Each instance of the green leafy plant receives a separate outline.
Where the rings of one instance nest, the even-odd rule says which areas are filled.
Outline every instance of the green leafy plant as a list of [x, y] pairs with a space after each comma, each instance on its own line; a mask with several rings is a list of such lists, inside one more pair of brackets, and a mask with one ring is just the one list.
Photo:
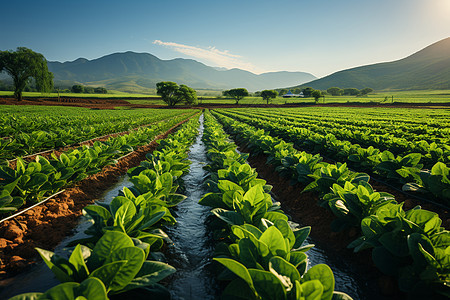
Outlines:
[[[107, 293], [111, 295], [120, 293], [137, 288], [151, 288], [157, 284], [157, 282], [175, 272], [174, 268], [167, 264], [155, 261], [149, 261], [145, 259], [149, 249], [149, 245], [144, 243], [137, 244], [129, 237], [123, 233], [115, 231], [107, 231], [98, 241], [92, 250], [87, 247], [81, 245], [77, 245], [70, 256], [68, 260], [50, 251], [37, 248], [38, 251], [43, 260], [61, 282], [81, 282], [88, 278], [97, 278], [101, 280], [105, 287]], [[165, 289], [161, 285], [160, 289]]]
[[370, 178], [367, 174], [363, 173], [359, 173], [351, 172], [347, 167], [346, 163], [336, 163], [336, 165], [329, 165], [316, 169], [314, 173], [309, 175], [314, 181], [312, 182], [304, 188], [303, 192], [310, 191], [317, 191], [320, 195], [324, 195], [328, 193], [334, 184], [343, 185], [347, 182], [354, 183], [364, 182], [368, 182]]
[[376, 213], [363, 219], [361, 223], [362, 236], [350, 244], [349, 248], [354, 248], [355, 252], [374, 247], [372, 254], [373, 261], [380, 270], [389, 275], [396, 276], [399, 281], [399, 286], [401, 290], [428, 298], [437, 293], [449, 295], [448, 283], [450, 279], [450, 262], [448, 258], [448, 250], [450, 246], [450, 232], [440, 227], [442, 221], [437, 214], [417, 207], [408, 211], [404, 211], [401, 204], [388, 203], [377, 210]]
[[389, 203], [397, 203], [393, 195], [385, 192], [375, 192], [369, 183], [361, 180], [357, 185], [347, 181], [343, 187], [337, 184], [333, 184], [330, 193], [326, 194], [321, 202], [321, 206], [326, 207], [328, 206], [337, 218], [331, 224], [333, 230], [338, 231], [342, 230], [351, 226], [359, 227], [362, 219], [374, 214], [381, 207]]
[[105, 286], [101, 280], [95, 277], [91, 277], [84, 280], [80, 283], [74, 282], [68, 282], [62, 283], [50, 289], [43, 293], [28, 293], [15, 296], [8, 300], [80, 300], [87, 299], [92, 300], [104, 300], [108, 299]]

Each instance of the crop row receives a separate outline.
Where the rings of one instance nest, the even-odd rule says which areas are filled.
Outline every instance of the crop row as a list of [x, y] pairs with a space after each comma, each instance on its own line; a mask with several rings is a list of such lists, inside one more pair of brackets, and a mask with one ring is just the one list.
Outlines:
[[449, 153], [443, 153], [442, 149], [429, 150], [429, 154], [425, 155], [418, 153], [411, 153], [404, 156], [396, 155], [387, 150], [382, 152], [378, 149], [373, 147], [364, 148], [348, 141], [343, 141], [339, 140], [332, 135], [326, 135], [326, 136], [311, 132], [301, 127], [289, 126], [284, 126], [275, 120], [263, 120], [259, 117], [239, 115], [235, 113], [221, 111], [222, 114], [227, 115], [259, 128], [263, 129], [292, 143], [298, 148], [307, 150], [316, 153], [323, 153], [334, 159], [346, 161], [352, 167], [358, 170], [371, 172], [388, 180], [402, 185], [405, 190], [427, 193], [437, 201], [448, 206], [450, 205], [450, 191], [449, 168], [443, 162], [437, 162], [431, 165], [431, 170], [423, 169], [424, 165], [420, 162], [429, 159], [433, 161], [440, 160], [448, 160], [450, 156], [445, 156]]
[[[405, 155], [415, 152], [423, 154], [422, 162], [429, 168], [437, 162], [442, 162], [446, 163], [450, 162], [450, 156], [449, 135], [442, 133], [446, 137], [442, 138], [437, 138], [433, 135], [429, 135], [426, 140], [414, 141], [410, 141], [406, 139], [393, 137], [387, 129], [382, 135], [373, 134], [364, 130], [353, 130], [344, 126], [341, 128], [331, 123], [325, 128], [320, 125], [313, 125], [308, 122], [290, 121], [285, 118], [277, 118], [270, 116], [263, 116], [253, 112], [249, 111], [243, 113], [235, 110], [230, 112], [237, 116], [242, 117], [257, 120], [258, 126], [269, 127], [268, 123], [276, 123], [280, 132], [284, 132], [288, 131], [295, 134], [298, 139], [310, 137], [314, 138], [313, 143], [319, 143], [323, 140], [342, 142], [346, 142], [349, 147], [355, 144], [359, 147], [363, 146], [368, 147], [374, 147], [382, 152], [387, 150], [396, 155]], [[438, 142], [430, 142], [435, 139]]]
[[165, 122], [161, 122], [151, 127], [144, 127], [125, 135], [111, 138], [104, 142], [96, 141], [92, 147], [85, 145], [68, 151], [57, 156], [53, 152], [52, 157], [48, 159], [38, 155], [33, 162], [27, 162], [19, 158], [16, 162], [16, 166], [0, 165], [0, 214], [10, 214], [25, 205], [30, 205], [38, 202], [67, 186], [83, 179], [92, 174], [98, 173], [104, 166], [115, 164], [118, 158], [133, 151], [134, 147], [149, 144], [154, 137], [174, 126], [187, 116], [182, 115]]
[[404, 124], [392, 123], [383, 124], [373, 120], [367, 121], [368, 116], [363, 114], [360, 120], [352, 122], [352, 120], [344, 120], [331, 116], [326, 117], [305, 115], [291, 114], [286, 110], [257, 110], [248, 110], [253, 115], [260, 115], [264, 117], [269, 116], [274, 118], [278, 118], [285, 124], [290, 124], [292, 123], [299, 124], [308, 129], [320, 133], [331, 133], [340, 138], [345, 137], [352, 137], [352, 133], [357, 136], [360, 135], [370, 135], [382, 140], [389, 137], [397, 143], [404, 143], [410, 141], [415, 141], [419, 142], [423, 140], [429, 143], [435, 142], [439, 146], [448, 144], [450, 135], [450, 127], [442, 128], [429, 127], [426, 125], [417, 125], [413, 126]]
[[210, 211], [216, 218], [211, 223], [215, 238], [223, 241], [216, 246], [214, 260], [223, 266], [218, 278], [229, 282], [222, 294], [222, 299], [351, 299], [348, 295], [334, 291], [335, 282], [333, 273], [327, 265], [323, 264], [316, 265], [308, 269], [308, 258], [306, 252], [314, 245], [302, 245], [310, 233], [311, 227], [291, 228], [288, 222], [288, 216], [281, 210], [280, 203], [273, 203], [270, 194], [271, 186], [266, 185], [266, 181], [257, 177], [257, 173], [246, 162], [247, 154], [236, 153], [236, 145], [230, 141], [222, 128], [210, 114], [205, 113], [205, 128], [203, 140], [208, 150], [207, 155], [211, 163], [206, 168], [210, 173], [210, 178], [207, 182], [211, 192], [203, 196], [199, 203], [214, 208]]
[[371, 249], [373, 261], [382, 272], [398, 278], [399, 288], [413, 297], [424, 298], [436, 297], [441, 294], [449, 297], [450, 263], [449, 259], [450, 239], [450, 232], [440, 226], [442, 221], [437, 214], [417, 207], [407, 211], [403, 210], [402, 203], [397, 203], [391, 194], [374, 191], [368, 182], [370, 178], [367, 174], [351, 172], [344, 163], [326, 164], [318, 154], [314, 155], [296, 150], [291, 143], [287, 143], [279, 138], [273, 137], [261, 129], [257, 129], [247, 124], [236, 121], [226, 116], [213, 112], [226, 129], [256, 154], [261, 153], [268, 155], [268, 163], [274, 165], [280, 174], [304, 186], [306, 190], [316, 191], [320, 196], [319, 205], [328, 208], [337, 217], [332, 224], [333, 230], [340, 230], [353, 226], [359, 226], [362, 235], [348, 246], [356, 252]]
[[170, 292], [158, 282], [175, 272], [175, 268], [163, 262], [164, 255], [159, 252], [165, 241], [171, 242], [166, 233], [162, 230], [163, 226], [175, 224], [176, 220], [169, 210], [185, 199], [183, 195], [177, 193], [180, 177], [188, 171], [190, 163], [187, 159], [188, 149], [198, 133], [198, 117], [184, 124], [181, 130], [160, 142], [158, 149], [151, 154], [139, 166], [128, 171], [133, 186], [129, 188], [124, 187], [120, 194], [108, 204], [102, 203], [87, 206], [84, 210], [93, 223], [85, 232], [89, 237], [72, 243], [77, 245], [62, 256], [43, 249], [37, 249], [43, 260], [62, 283], [43, 293], [31, 293], [15, 296], [10, 300], [27, 299], [107, 299], [109, 296], [137, 289], [144, 291], [146, 296], [162, 299], [170, 299]]
[[[414, 131], [419, 134], [439, 128], [448, 130], [450, 126], [449, 115], [448, 111], [437, 109], [438, 110], [427, 109], [381, 108], [366, 108], [362, 107], [354, 108], [331, 107], [327, 108], [304, 107], [302, 108], [280, 109], [270, 109], [270, 112], [276, 113], [286, 116], [298, 117], [302, 119], [314, 121], [318, 119], [331, 120], [337, 124], [362, 126], [373, 128], [388, 128], [395, 127], [407, 131]], [[262, 109], [262, 111], [267, 111], [267, 109]]]
[[145, 113], [132, 111], [114, 111], [108, 115], [102, 114], [89, 115], [83, 114], [72, 116], [79, 111], [71, 111], [65, 112], [69, 115], [59, 115], [55, 112], [50, 110], [51, 113], [32, 117], [15, 116], [2, 116], [0, 122], [0, 129], [8, 131], [8, 135], [0, 140], [0, 161], [14, 158], [18, 156], [29, 155], [41, 151], [62, 147], [107, 134], [115, 133], [129, 130], [136, 127], [160, 121], [165, 119], [169, 119], [182, 113], [180, 110], [145, 110]]

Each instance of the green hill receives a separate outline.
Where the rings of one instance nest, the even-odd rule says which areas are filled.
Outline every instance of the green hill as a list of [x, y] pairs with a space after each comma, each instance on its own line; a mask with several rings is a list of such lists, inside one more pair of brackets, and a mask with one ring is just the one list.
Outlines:
[[162, 60], [153, 55], [146, 53], [125, 52], [111, 54], [97, 59], [91, 60], [80, 58], [71, 62], [48, 62], [49, 70], [53, 72], [56, 84], [62, 81], [70, 81], [95, 86], [102, 86], [110, 89], [133, 92], [144, 91], [155, 88], [157, 82], [164, 81], [174, 81], [180, 84], [185, 84], [194, 88], [209, 89], [226, 89], [240, 87], [244, 87], [251, 91], [275, 88], [282, 85], [292, 85], [309, 81], [316, 79], [313, 75], [303, 72], [274, 72], [257, 75], [240, 69], [220, 70], [190, 59], [184, 59]]
[[381, 63], [353, 68], [337, 72], [322, 78], [294, 87], [307, 86], [317, 89], [324, 90], [336, 86], [342, 88], [356, 88], [360, 89], [368, 87], [378, 90], [416, 90], [439, 89], [450, 89], [450, 37], [433, 44], [403, 59], [391, 62]]

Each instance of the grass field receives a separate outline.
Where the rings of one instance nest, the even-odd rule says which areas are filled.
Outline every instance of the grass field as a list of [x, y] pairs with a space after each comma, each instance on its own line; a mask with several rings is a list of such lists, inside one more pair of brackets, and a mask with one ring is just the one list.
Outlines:
[[[450, 102], [450, 90], [431, 90], [427, 91], [398, 91], [392, 92], [390, 91], [373, 93], [363, 97], [349, 96], [334, 96], [326, 95], [324, 99], [320, 98], [320, 103], [342, 103], [363, 102], [386, 103], [395, 102], [418, 103], [446, 103]], [[111, 91], [111, 93], [105, 94], [89, 94], [61, 93], [60, 96], [71, 97], [85, 97], [126, 99], [127, 98], [140, 98], [157, 97], [157, 95], [135, 94], [126, 93], [115, 91]], [[308, 103], [314, 103], [314, 98], [286, 98], [278, 97], [272, 100], [271, 104], [285, 104]], [[233, 104], [236, 102], [233, 99], [208, 97], [206, 100], [201, 91], [199, 94], [199, 104]], [[163, 100], [153, 99], [131, 99], [127, 101], [133, 104], [141, 104], [164, 105]], [[239, 104], [265, 104], [261, 97], [246, 97], [239, 102]], [[50, 93], [44, 94], [37, 92], [25, 92], [23, 97], [58, 97], [58, 93]], [[0, 91], [0, 96], [5, 96], [12, 97], [14, 92]]]

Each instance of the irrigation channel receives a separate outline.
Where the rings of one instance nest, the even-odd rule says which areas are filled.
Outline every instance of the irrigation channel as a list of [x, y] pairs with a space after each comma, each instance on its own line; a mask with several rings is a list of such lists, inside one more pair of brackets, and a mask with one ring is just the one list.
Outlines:
[[[208, 191], [203, 183], [208, 174], [202, 167], [207, 163], [206, 150], [202, 141], [203, 131], [203, 114], [200, 119], [199, 135], [190, 149], [189, 158], [192, 162], [189, 173], [183, 177], [185, 200], [176, 207], [174, 214], [178, 224], [166, 230], [174, 245], [168, 247], [166, 253], [168, 263], [176, 268], [177, 272], [168, 279], [168, 287], [172, 294], [172, 298], [176, 300], [183, 299], [218, 299], [220, 295], [220, 288], [211, 269], [211, 260], [214, 249], [214, 242], [206, 226], [205, 221], [209, 213], [209, 208], [198, 204], [199, 199]], [[317, 245], [307, 252], [310, 267], [320, 263], [324, 263], [330, 266], [333, 271], [336, 282], [335, 290], [346, 293], [355, 299], [382, 299], [369, 283], [367, 278], [355, 272], [350, 262], [343, 261], [340, 257], [326, 252]], [[44, 263], [40, 262], [32, 267], [28, 268], [24, 273], [0, 282], [0, 299], [7, 299], [17, 294], [29, 292], [42, 292], [60, 283]], [[117, 183], [103, 194], [99, 201], [109, 202], [126, 186], [133, 186], [127, 176], [123, 176]], [[86, 219], [82, 218], [73, 236], [68, 237], [54, 250], [59, 253], [70, 241], [85, 237], [83, 232], [90, 224]], [[307, 241], [314, 244], [313, 240]]]

